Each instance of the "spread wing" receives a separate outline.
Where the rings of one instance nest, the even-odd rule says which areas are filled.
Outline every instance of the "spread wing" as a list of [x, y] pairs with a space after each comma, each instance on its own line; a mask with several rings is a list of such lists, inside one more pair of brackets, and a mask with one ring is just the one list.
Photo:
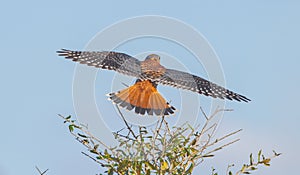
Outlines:
[[244, 96], [231, 91], [209, 81], [195, 75], [190, 74], [185, 72], [169, 69], [166, 69], [165, 73], [161, 77], [159, 81], [158, 79], [158, 83], [188, 90], [216, 98], [226, 99], [233, 100], [248, 102], [251, 101], [251, 100]]
[[124, 53], [105, 51], [100, 52], [96, 51], [75, 51], [64, 49], [57, 51], [58, 55], [64, 57], [67, 59], [72, 59], [73, 61], [78, 62], [82, 64], [86, 64], [89, 66], [93, 66], [99, 68], [117, 71], [117, 72], [122, 73], [126, 75], [137, 77], [141, 75], [140, 61], [137, 59], [131, 56]]

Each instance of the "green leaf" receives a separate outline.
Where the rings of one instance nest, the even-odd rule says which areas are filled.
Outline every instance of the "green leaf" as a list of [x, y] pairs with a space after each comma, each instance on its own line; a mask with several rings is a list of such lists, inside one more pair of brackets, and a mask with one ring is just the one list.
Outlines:
[[146, 171], [146, 175], [151, 175], [151, 171], [149, 169]]
[[191, 163], [191, 164], [185, 173], [186, 174], [191, 174], [193, 170], [194, 166], [194, 163]]
[[77, 133], [78, 135], [79, 136], [83, 138], [89, 138], [87, 136], [79, 133]]
[[68, 127], [70, 132], [73, 132], [74, 130], [74, 126], [73, 125], [69, 125], [69, 127]]
[[253, 167], [251, 167], [252, 172], [253, 171], [258, 169], [259, 168]]
[[99, 144], [97, 144], [94, 146], [94, 150], [97, 150], [99, 146]]
[[192, 146], [196, 144], [197, 139], [193, 139], [191, 143]]
[[99, 153], [95, 150], [90, 150], [90, 152], [94, 154], [98, 154]]
[[85, 145], [89, 144], [89, 141], [86, 139], [85, 139], [81, 141], [83, 142], [82, 143]]
[[203, 158], [208, 157], [214, 157], [214, 155], [204, 155], [202, 156]]
[[273, 150], [274, 155], [277, 156], [279, 156], [283, 153], [278, 153]]
[[250, 157], [250, 165], [253, 165], [253, 156], [251, 152]]
[[100, 154], [100, 156], [97, 156], [96, 159], [101, 160], [103, 160], [103, 158]]
[[241, 170], [241, 172], [244, 172], [247, 167], [248, 166], [244, 164]]
[[71, 118], [71, 115], [69, 115], [69, 116], [65, 118], [67, 120]]
[[258, 157], [258, 162], [260, 162], [261, 154], [262, 154], [262, 150], [259, 150]]
[[74, 127], [80, 129], [81, 127], [77, 125], [73, 125]]
[[145, 165], [147, 165], [150, 169], [151, 170], [156, 170], [155, 166], [149, 162], [147, 161], [146, 160]]
[[113, 175], [114, 171], [113, 172], [113, 168], [112, 168], [108, 170], [108, 175]]

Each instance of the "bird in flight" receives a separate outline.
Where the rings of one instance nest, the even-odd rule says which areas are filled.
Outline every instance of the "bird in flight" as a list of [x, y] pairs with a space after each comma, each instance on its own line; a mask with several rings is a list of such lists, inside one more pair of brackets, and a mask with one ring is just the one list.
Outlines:
[[244, 96], [236, 93], [209, 81], [198, 76], [188, 73], [176, 70], [166, 68], [160, 64], [160, 56], [155, 54], [151, 54], [146, 57], [144, 61], [140, 61], [133, 57], [124, 53], [109, 51], [75, 51], [64, 49], [57, 51], [58, 55], [77, 62], [98, 68], [112, 70], [130, 76], [137, 78], [135, 84], [127, 88], [114, 93], [108, 94], [110, 100], [114, 103], [121, 107], [129, 110], [133, 110], [138, 114], [145, 115], [143, 114], [162, 116], [173, 114], [176, 111], [175, 107], [171, 106], [157, 90], [158, 84], [173, 86], [174, 87], [192, 91], [197, 93], [216, 98], [225, 99], [248, 102], [251, 100]]

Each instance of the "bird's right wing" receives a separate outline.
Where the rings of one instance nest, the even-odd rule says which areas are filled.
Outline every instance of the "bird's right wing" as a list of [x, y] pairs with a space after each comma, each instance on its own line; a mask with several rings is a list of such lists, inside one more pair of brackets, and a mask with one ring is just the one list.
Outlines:
[[161, 84], [168, 85], [179, 88], [188, 90], [216, 98], [226, 99], [233, 100], [248, 102], [251, 100], [246, 97], [229, 90], [209, 81], [202, 78], [198, 76], [190, 74], [189, 73], [171, 69], [166, 69], [165, 73], [160, 78], [157, 82]]
[[64, 49], [57, 51], [58, 55], [64, 57], [67, 59], [72, 59], [73, 61], [78, 62], [82, 64], [86, 64], [89, 66], [93, 66], [99, 68], [111, 70], [114, 70], [120, 73], [131, 76], [138, 77], [141, 75], [140, 61], [137, 59], [131, 56], [124, 53], [105, 51], [100, 52], [96, 51], [75, 51]]

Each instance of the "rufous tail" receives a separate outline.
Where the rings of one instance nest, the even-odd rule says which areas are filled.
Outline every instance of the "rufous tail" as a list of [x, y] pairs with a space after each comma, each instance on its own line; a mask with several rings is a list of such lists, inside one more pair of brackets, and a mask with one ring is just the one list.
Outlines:
[[129, 110], [135, 110], [135, 113], [143, 115], [147, 113], [148, 115], [152, 115], [154, 114], [158, 116], [161, 116], [173, 114], [176, 109], [167, 102], [166, 101], [160, 94], [157, 90], [153, 83], [148, 80], [143, 80], [145, 81], [138, 81], [133, 85], [123, 90], [113, 93], [108, 94], [110, 100], [111, 100], [118, 105]]

